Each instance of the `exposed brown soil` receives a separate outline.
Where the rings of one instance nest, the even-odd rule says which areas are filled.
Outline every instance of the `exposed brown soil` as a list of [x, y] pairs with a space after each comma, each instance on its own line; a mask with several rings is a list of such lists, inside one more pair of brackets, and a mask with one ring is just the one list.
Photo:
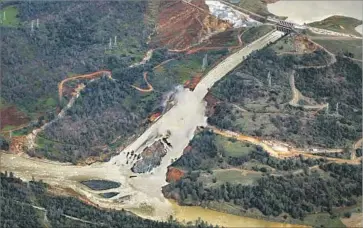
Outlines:
[[73, 93], [74, 93], [75, 89], [68, 85], [64, 85], [63, 88], [63, 96], [68, 97], [66, 98], [71, 98]]
[[300, 35], [295, 37], [295, 45], [297, 52], [302, 53], [310, 53], [314, 52], [317, 48], [317, 47], [314, 43], [309, 40], [307, 36], [302, 36]]
[[189, 145], [183, 150], [183, 154], [185, 154], [189, 153], [192, 149], [193, 148]]
[[184, 88], [189, 88], [192, 92], [200, 81], [201, 81], [202, 77], [202, 73], [197, 73], [199, 74], [194, 75], [191, 80], [187, 80], [184, 85]]
[[[229, 49], [241, 48], [243, 45], [243, 43], [241, 39], [241, 35], [243, 32], [241, 34], [235, 34], [235, 30], [230, 29], [223, 32], [218, 33], [211, 36], [207, 39], [205, 40], [201, 43], [193, 47], [188, 49], [187, 54], [192, 54], [200, 51], [207, 50], [219, 50], [228, 48]], [[239, 29], [238, 32], [239, 33], [241, 29]]]
[[109, 153], [107, 154], [102, 154], [99, 156], [97, 156], [87, 157], [85, 160], [78, 163], [76, 164], [81, 165], [90, 165], [96, 162], [103, 162], [108, 160], [108, 159], [113, 155]]
[[346, 227], [362, 227], [362, 213], [352, 213], [351, 217], [349, 218], [342, 218], [341, 220]]
[[161, 115], [161, 114], [162, 113], [158, 112], [153, 114], [149, 117], [149, 121], [152, 122], [156, 121]]
[[209, 14], [209, 9], [203, 0], [193, 0], [189, 3], [178, 0], [163, 0], [159, 6], [159, 12], [157, 20], [157, 24], [156, 33], [149, 44], [153, 47], [167, 46], [169, 49], [180, 50], [187, 50], [192, 45], [196, 44], [206, 37], [214, 32], [221, 32], [233, 27], [230, 23], [219, 19]]
[[83, 79], [92, 79], [106, 75], [107, 76], [110, 78], [112, 77], [111, 75], [111, 71], [106, 70], [102, 70], [90, 74], [78, 75], [71, 77], [67, 78], [63, 80], [58, 84], [58, 89], [59, 99], [60, 103], [62, 101], [64, 84], [69, 81]]
[[175, 182], [179, 180], [183, 177], [185, 173], [181, 170], [174, 167], [168, 167], [167, 175], [166, 180], [167, 182], [171, 182], [171, 181]]
[[5, 108], [0, 111], [0, 118], [1, 116], [0, 122], [1, 131], [5, 126], [9, 125], [14, 126], [18, 126], [23, 125], [29, 122], [30, 120], [25, 114], [18, 110], [17, 109], [15, 106], [12, 106]]
[[18, 154], [23, 153], [23, 147], [25, 144], [26, 140], [26, 136], [15, 136], [17, 137], [12, 137], [10, 143], [9, 151], [12, 153]]
[[236, 30], [230, 29], [223, 32], [216, 34], [212, 36], [208, 40], [205, 45], [205, 47], [226, 46], [226, 44], [231, 43], [236, 43], [233, 45], [238, 45], [239, 42], [237, 37], [236, 34]]
[[219, 101], [218, 99], [213, 96], [210, 92], [208, 92], [204, 99], [207, 103], [207, 110], [206, 112], [207, 116], [212, 116], [214, 112], [214, 109], [217, 104]]
[[283, 55], [287, 54], [300, 55], [305, 54], [312, 53], [318, 49], [319, 47], [306, 36], [302, 35], [295, 35], [293, 39], [294, 49], [296, 50], [287, 52], [281, 52], [277, 54], [279, 55]]

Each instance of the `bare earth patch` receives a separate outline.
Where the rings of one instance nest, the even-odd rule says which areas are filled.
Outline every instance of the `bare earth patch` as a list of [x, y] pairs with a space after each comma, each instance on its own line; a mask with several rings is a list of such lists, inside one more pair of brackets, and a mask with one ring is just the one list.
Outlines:
[[0, 111], [0, 126], [2, 131], [6, 126], [14, 126], [14, 127], [22, 125], [28, 123], [30, 119], [23, 113], [20, 111], [14, 106], [10, 106], [5, 108]]
[[344, 224], [345, 225], [348, 227], [362, 227], [362, 216], [363, 214], [361, 213], [352, 213], [351, 217], [349, 218], [342, 218], [341, 220]]

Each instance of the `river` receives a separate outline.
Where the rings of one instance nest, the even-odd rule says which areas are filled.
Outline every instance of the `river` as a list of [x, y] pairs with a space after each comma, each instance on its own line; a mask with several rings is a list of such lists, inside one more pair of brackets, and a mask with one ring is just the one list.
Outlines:
[[[300, 24], [313, 22], [322, 20], [330, 16], [339, 15], [351, 17], [362, 20], [363, 8], [363, 2], [358, 0], [358, 1], [349, 0], [345, 1], [317, 1], [313, 0], [307, 1], [279, 1], [275, 3], [268, 4], [268, 8], [269, 12], [279, 16], [286, 16], [288, 17], [287, 21], [289, 21]], [[362, 34], [362, 24], [355, 29]]]
[[[1, 171], [13, 171], [18, 178], [29, 180], [33, 177], [37, 180], [41, 179], [47, 183], [65, 188], [70, 188], [79, 193], [86, 196], [90, 201], [104, 208], [110, 208], [119, 209], [123, 208], [133, 211], [142, 217], [159, 220], [164, 220], [173, 213], [177, 218], [188, 220], [194, 220], [196, 215], [210, 222], [236, 226], [232, 224], [253, 224], [260, 227], [270, 223], [265, 221], [224, 214], [217, 217], [225, 219], [220, 221], [214, 220], [216, 212], [205, 209], [193, 207], [185, 209], [171, 204], [162, 194], [161, 187], [167, 184], [165, 180], [167, 168], [171, 163], [171, 159], [180, 158], [183, 150], [192, 138], [197, 127], [206, 125], [205, 106], [204, 98], [213, 84], [222, 78], [242, 62], [252, 52], [262, 48], [280, 38], [284, 34], [278, 31], [272, 31], [238, 51], [232, 54], [208, 72], [193, 92], [182, 88], [176, 96], [177, 104], [165, 114], [136, 140], [107, 163], [95, 163], [89, 166], [79, 166], [36, 159], [32, 159], [22, 156], [10, 154], [1, 154]], [[137, 174], [131, 172], [132, 162], [126, 163], [126, 152], [134, 151], [137, 155], [146, 147], [165, 134], [172, 132], [168, 140], [172, 146], [158, 167], [149, 173]], [[102, 179], [120, 182], [120, 188], [109, 190], [120, 192], [117, 196], [107, 199], [100, 197], [97, 192], [88, 189], [81, 185], [79, 180]], [[143, 211], [139, 208], [146, 206], [153, 210]], [[128, 177], [135, 174], [135, 178]]]
[[283, 228], [281, 227], [288, 228], [292, 228], [307, 227], [301, 225], [272, 222], [259, 219], [238, 216], [208, 209], [197, 206], [179, 206], [176, 202], [171, 201], [172, 207], [173, 205], [174, 217], [179, 221], [195, 221], [199, 219], [199, 218], [211, 224], [226, 227], [246, 227], [244, 228], [253, 227], [264, 227]]

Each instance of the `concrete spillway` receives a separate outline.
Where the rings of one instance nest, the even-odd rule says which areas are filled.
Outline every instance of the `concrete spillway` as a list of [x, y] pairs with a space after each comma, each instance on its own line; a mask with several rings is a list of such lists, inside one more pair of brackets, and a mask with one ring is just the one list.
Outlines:
[[219, 80], [236, 67], [250, 54], [254, 51], [263, 48], [271, 42], [277, 41], [284, 33], [277, 31], [272, 31], [244, 48], [231, 55], [207, 73], [200, 83], [197, 86], [193, 92], [186, 90], [181, 90], [176, 96], [177, 104], [148, 129], [134, 142], [125, 149], [120, 155], [113, 157], [109, 163], [118, 165], [121, 169], [126, 168], [125, 161], [125, 154], [129, 151], [133, 151], [137, 154], [141, 153], [146, 146], [151, 144], [162, 135], [166, 135], [168, 131], [172, 133], [168, 140], [173, 147], [168, 149], [168, 153], [162, 160], [161, 165], [156, 168], [150, 173], [140, 174], [135, 178], [129, 179], [128, 182], [135, 190], [145, 193], [150, 197], [158, 198], [162, 200], [164, 199], [161, 192], [161, 187], [166, 184], [165, 177], [167, 167], [171, 164], [171, 160], [180, 157], [184, 149], [192, 138], [197, 127], [206, 125], [205, 106], [204, 98], [210, 88]]

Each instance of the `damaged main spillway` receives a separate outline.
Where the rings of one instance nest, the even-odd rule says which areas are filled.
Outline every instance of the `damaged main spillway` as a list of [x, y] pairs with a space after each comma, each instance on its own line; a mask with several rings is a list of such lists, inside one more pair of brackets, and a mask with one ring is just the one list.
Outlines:
[[167, 153], [167, 152], [166, 148], [162, 140], [156, 140], [151, 146], [147, 147], [142, 151], [140, 155], [140, 159], [137, 160], [131, 169], [131, 171], [135, 172], [136, 173], [146, 173], [152, 171], [152, 169], [160, 165], [162, 159]]
[[[179, 158], [182, 154], [184, 149], [192, 138], [197, 127], [207, 125], [205, 113], [206, 109], [204, 98], [213, 84], [237, 66], [248, 55], [253, 51], [261, 48], [265, 46], [269, 43], [275, 41], [281, 37], [283, 33], [277, 31], [273, 31], [239, 51], [231, 55], [215, 67], [209, 72], [205, 76], [192, 92], [188, 89], [180, 89], [175, 95], [176, 104], [131, 144], [127, 147], [118, 155], [112, 158], [108, 164], [118, 166], [121, 174], [125, 176], [134, 176], [125, 180], [125, 186], [129, 186], [132, 190], [132, 196], [129, 203], [134, 204], [143, 202], [153, 206], [157, 214], [170, 213], [170, 205], [161, 192], [161, 187], [167, 184], [166, 179], [166, 173], [171, 161]], [[145, 169], [141, 161], [137, 159], [128, 162], [127, 154], [133, 151], [136, 156], [149, 153], [146, 148], [152, 148], [156, 148], [161, 158], [160, 164], [151, 170], [148, 166], [151, 163], [144, 161]], [[160, 151], [163, 138], [167, 138], [167, 141], [170, 146], [166, 146], [164, 151]], [[131, 172], [132, 166], [134, 171], [141, 172], [139, 173]], [[160, 158], [156, 158], [155, 162]]]

